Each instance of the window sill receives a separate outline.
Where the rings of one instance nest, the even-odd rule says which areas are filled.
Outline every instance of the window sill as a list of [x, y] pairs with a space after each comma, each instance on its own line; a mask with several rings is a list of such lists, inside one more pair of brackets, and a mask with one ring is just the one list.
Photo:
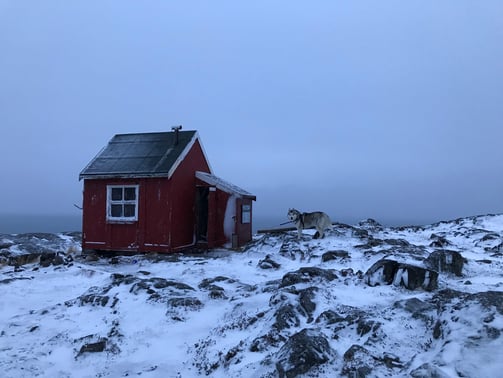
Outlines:
[[135, 219], [108, 219], [106, 220], [107, 224], [130, 224], [137, 223], [137, 220]]

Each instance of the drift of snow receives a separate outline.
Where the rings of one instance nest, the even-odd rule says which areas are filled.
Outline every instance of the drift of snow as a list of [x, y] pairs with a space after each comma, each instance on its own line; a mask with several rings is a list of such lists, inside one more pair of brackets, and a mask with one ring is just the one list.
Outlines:
[[[259, 235], [242, 251], [216, 250], [198, 255], [149, 255], [91, 259], [79, 255], [79, 240], [77, 235], [28, 236], [0, 235], [0, 370], [4, 377], [111, 377], [131, 376], [152, 377], [274, 377], [282, 374], [310, 376], [423, 377], [498, 377], [503, 368], [503, 302], [502, 215], [488, 215], [418, 227], [370, 227], [368, 223], [352, 226], [338, 224], [322, 239], [312, 239], [315, 230], [304, 230], [303, 238], [298, 242], [296, 232]], [[374, 263], [385, 258], [421, 267], [430, 253], [439, 250], [460, 252], [465, 261], [461, 276], [439, 271], [438, 287], [431, 291], [406, 289], [411, 278], [405, 268], [400, 267], [389, 285], [385, 282], [383, 270], [379, 269], [365, 281], [364, 274]], [[26, 259], [22, 266], [12, 261], [37, 249], [45, 253], [52, 250], [62, 256], [64, 262], [43, 267], [39, 261]], [[431, 278], [427, 270], [423, 287], [428, 286]], [[447, 245], [440, 248], [434, 244], [440, 240]], [[296, 342], [305, 345], [305, 350], [300, 350]], [[452, 256], [445, 259], [452, 265]]]

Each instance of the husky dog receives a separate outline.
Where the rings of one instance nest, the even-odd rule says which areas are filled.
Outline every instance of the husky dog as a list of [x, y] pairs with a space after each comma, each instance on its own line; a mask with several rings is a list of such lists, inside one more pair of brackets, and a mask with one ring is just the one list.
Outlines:
[[288, 217], [290, 221], [294, 222], [298, 231], [298, 237], [300, 240], [302, 233], [303, 229], [311, 228], [315, 227], [317, 231], [313, 238], [324, 238], [324, 230], [331, 227], [331, 221], [329, 217], [326, 213], [318, 211], [316, 212], [302, 213], [294, 208], [288, 210]]

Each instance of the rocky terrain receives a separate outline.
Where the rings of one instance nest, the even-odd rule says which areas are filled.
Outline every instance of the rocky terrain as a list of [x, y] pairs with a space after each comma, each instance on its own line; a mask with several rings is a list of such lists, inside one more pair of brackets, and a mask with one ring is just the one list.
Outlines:
[[5, 377], [108, 377], [132, 376], [153, 377], [321, 377], [497, 377], [503, 369], [503, 215], [486, 215], [423, 226], [387, 228], [370, 219], [355, 225], [336, 224], [324, 239], [313, 239], [314, 230], [307, 230], [299, 241], [295, 232], [260, 234], [242, 251], [219, 250], [192, 255], [81, 256], [79, 233], [0, 235], [0, 370]]

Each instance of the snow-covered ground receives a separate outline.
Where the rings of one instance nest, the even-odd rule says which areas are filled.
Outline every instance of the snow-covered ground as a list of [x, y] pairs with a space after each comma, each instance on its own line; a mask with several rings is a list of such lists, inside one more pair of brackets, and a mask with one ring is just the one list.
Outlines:
[[[297, 240], [295, 232], [257, 235], [244, 251], [217, 250], [199, 255], [150, 255], [92, 259], [80, 256], [78, 234], [0, 235], [0, 376], [5, 377], [195, 377], [199, 376], [230, 377], [320, 376], [379, 377], [497, 377], [503, 370], [503, 215], [486, 215], [419, 227], [387, 228], [369, 220], [353, 226], [338, 224], [322, 240], [312, 239], [313, 230], [305, 230], [302, 240]], [[413, 291], [413, 266], [432, 281], [438, 272], [437, 284], [431, 289], [422, 279]], [[395, 265], [391, 281], [386, 282], [385, 268], [378, 268], [383, 258]], [[432, 260], [432, 255], [439, 255], [442, 260]]]

